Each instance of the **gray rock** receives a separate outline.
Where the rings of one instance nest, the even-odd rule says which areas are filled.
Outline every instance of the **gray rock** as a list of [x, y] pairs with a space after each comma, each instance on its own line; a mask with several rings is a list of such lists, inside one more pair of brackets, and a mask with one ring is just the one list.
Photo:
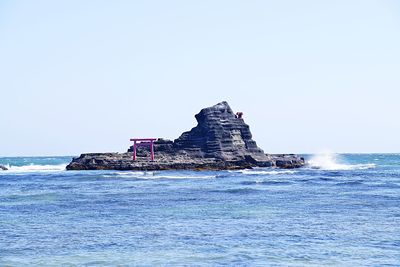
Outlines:
[[196, 157], [216, 158], [226, 161], [231, 161], [242, 160], [246, 156], [250, 156], [259, 161], [267, 161], [268, 159], [262, 150], [256, 144], [252, 137], [249, 127], [242, 118], [237, 118], [230, 107], [227, 102], [223, 102], [208, 108], [202, 109], [195, 117], [199, 124], [190, 131], [183, 133], [179, 138], [174, 141], [174, 149], [188, 151]]
[[287, 168], [285, 169], [296, 168], [301, 167], [305, 165], [305, 159], [296, 155], [292, 154], [274, 154], [276, 155], [271, 155], [272, 159], [275, 163], [275, 166], [279, 168]]
[[0, 170], [4, 170], [2, 171], [8, 170], [5, 166], [1, 165], [0, 166]]
[[239, 169], [258, 167], [269, 167], [292, 168], [304, 166], [304, 159], [294, 155], [271, 155], [265, 154], [252, 138], [249, 126], [244, 121], [241, 115], [235, 115], [227, 102], [222, 102], [210, 107], [202, 109], [195, 117], [198, 123], [196, 127], [184, 133], [178, 138], [173, 141], [159, 138], [154, 144], [155, 154], [155, 160], [150, 162], [148, 148], [140, 146], [137, 150], [137, 161], [132, 161], [132, 147], [125, 153], [97, 153], [83, 154], [79, 157], [73, 159], [71, 163], [67, 166], [67, 170], [95, 170], [104, 169], [127, 170], [164, 170], [175, 169], [208, 170]]

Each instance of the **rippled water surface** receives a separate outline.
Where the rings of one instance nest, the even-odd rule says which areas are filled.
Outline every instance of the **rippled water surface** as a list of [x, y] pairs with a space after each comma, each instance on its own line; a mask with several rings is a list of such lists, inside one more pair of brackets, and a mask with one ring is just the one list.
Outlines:
[[263, 169], [236, 171], [202, 172], [180, 171], [144, 172], [94, 171], [63, 171], [64, 166], [71, 158], [0, 158], [0, 163], [9, 167], [9, 171], [0, 172], [0, 266], [104, 266], [159, 265], [319, 266], [324, 265], [351, 266], [400, 266], [400, 154], [365, 154], [361, 155], [349, 155], [309, 157], [310, 167], [295, 170]]

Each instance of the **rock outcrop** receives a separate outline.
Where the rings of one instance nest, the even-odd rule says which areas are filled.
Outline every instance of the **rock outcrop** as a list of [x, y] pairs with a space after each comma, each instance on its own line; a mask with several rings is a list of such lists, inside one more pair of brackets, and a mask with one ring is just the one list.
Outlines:
[[173, 143], [175, 149], [188, 151], [195, 156], [220, 159], [226, 161], [233, 161], [240, 160], [247, 156], [251, 157], [259, 161], [267, 161], [268, 159], [262, 150], [256, 144], [252, 137], [249, 127], [242, 118], [238, 118], [233, 112], [227, 102], [222, 102], [214, 106], [207, 108], [201, 110], [195, 117], [198, 123], [192, 130], [184, 133], [177, 139]]
[[0, 166], [0, 170], [4, 170], [2, 171], [8, 170], [5, 166], [1, 165]]
[[156, 156], [154, 161], [150, 161], [148, 148], [137, 148], [137, 161], [132, 161], [132, 147], [125, 153], [97, 153], [83, 154], [78, 158], [74, 158], [72, 162], [67, 166], [67, 170], [92, 170], [105, 169], [128, 170], [158, 170], [179, 169], [208, 170], [239, 169], [257, 167], [269, 167], [292, 168], [304, 166], [304, 159], [294, 155], [268, 155], [259, 147], [253, 139], [249, 127], [244, 121], [240, 113], [236, 115], [226, 101], [201, 110], [195, 117], [199, 125], [184, 133], [174, 141], [162, 139], [158, 139], [154, 144]]

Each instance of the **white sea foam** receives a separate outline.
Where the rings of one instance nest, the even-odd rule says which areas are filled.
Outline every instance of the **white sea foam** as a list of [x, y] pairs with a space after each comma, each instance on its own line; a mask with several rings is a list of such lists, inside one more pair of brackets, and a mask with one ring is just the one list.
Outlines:
[[8, 165], [4, 166], [9, 170], [3, 173], [14, 172], [47, 172], [64, 171], [66, 168], [67, 164], [51, 165], [42, 165], [28, 164], [30, 165], [16, 166]]
[[329, 170], [355, 170], [360, 169], [358, 170], [375, 168], [376, 164], [369, 163], [367, 164], [349, 164], [343, 163], [338, 154], [330, 152], [326, 152], [318, 154], [317, 154], [312, 157], [307, 163], [309, 167], [314, 169]]

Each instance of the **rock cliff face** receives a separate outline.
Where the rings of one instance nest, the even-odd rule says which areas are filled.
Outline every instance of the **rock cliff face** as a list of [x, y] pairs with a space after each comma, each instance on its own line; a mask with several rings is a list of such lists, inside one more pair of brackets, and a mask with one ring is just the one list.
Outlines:
[[222, 102], [210, 107], [202, 109], [195, 117], [198, 123], [198, 125], [189, 131], [183, 133], [180, 137], [173, 141], [163, 139], [159, 139], [154, 143], [155, 155], [155, 160], [150, 162], [148, 149], [141, 147], [137, 149], [137, 161], [132, 161], [132, 147], [125, 153], [110, 153], [82, 154], [79, 158], [75, 158], [67, 167], [68, 170], [94, 169], [140, 170], [194, 169], [200, 170], [205, 169], [219, 170], [220, 169], [239, 169], [255, 167], [270, 167], [274, 166], [284, 168], [292, 168], [304, 166], [304, 159], [294, 155], [266, 155], [257, 145], [253, 139], [249, 127], [240, 116], [234, 114], [227, 102]]
[[189, 151], [196, 156], [211, 158], [215, 158], [227, 161], [233, 161], [243, 159], [246, 155], [262, 161], [268, 160], [262, 149], [256, 146], [256, 142], [252, 140], [252, 135], [248, 126], [242, 118], [238, 118], [233, 112], [227, 102], [222, 102], [214, 106], [207, 108], [201, 110], [195, 117], [199, 124], [190, 131], [185, 132], [177, 139], [174, 142], [174, 149]]

